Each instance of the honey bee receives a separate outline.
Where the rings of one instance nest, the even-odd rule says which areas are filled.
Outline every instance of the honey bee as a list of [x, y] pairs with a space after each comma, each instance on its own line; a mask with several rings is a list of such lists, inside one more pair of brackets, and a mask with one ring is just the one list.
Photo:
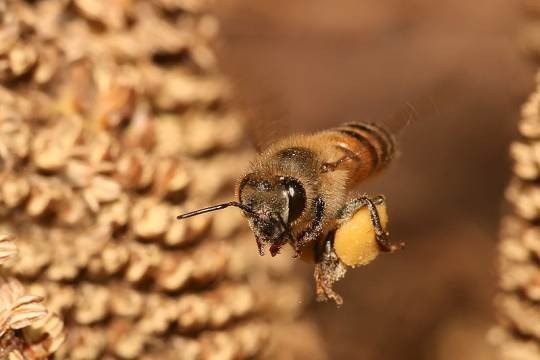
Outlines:
[[242, 210], [254, 234], [260, 255], [264, 255], [264, 250], [268, 245], [271, 256], [275, 256], [285, 244], [289, 243], [294, 249], [295, 257], [299, 257], [307, 246], [313, 249], [318, 299], [330, 298], [340, 304], [343, 300], [332, 288], [333, 283], [343, 277], [346, 267], [334, 250], [334, 239], [337, 230], [354, 219], [359, 210], [365, 209], [371, 221], [378, 249], [386, 253], [402, 248], [403, 243], [394, 243], [389, 240], [389, 235], [382, 224], [379, 209], [386, 204], [383, 196], [358, 195], [354, 190], [365, 179], [385, 168], [391, 161], [396, 151], [394, 136], [378, 124], [354, 122], [308, 135], [294, 135], [278, 140], [256, 157], [245, 175], [240, 178], [236, 185], [236, 201], [220, 204], [179, 215], [178, 220], [233, 206]]

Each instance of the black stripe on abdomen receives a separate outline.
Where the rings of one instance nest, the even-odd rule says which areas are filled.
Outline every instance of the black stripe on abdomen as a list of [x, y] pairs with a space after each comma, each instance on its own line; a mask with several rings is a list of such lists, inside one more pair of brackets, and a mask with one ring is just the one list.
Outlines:
[[383, 128], [375, 124], [357, 123], [349, 123], [344, 125], [356, 129], [369, 133], [380, 145], [381, 150], [382, 154], [381, 155], [383, 164], [387, 164], [390, 160], [394, 152], [394, 141], [389, 133]]
[[372, 166], [375, 170], [379, 165], [379, 157], [376, 149], [372, 143], [368, 139], [357, 132], [353, 130], [349, 130], [340, 128], [336, 130], [342, 134], [346, 135], [352, 138], [356, 141], [360, 143], [368, 150]]

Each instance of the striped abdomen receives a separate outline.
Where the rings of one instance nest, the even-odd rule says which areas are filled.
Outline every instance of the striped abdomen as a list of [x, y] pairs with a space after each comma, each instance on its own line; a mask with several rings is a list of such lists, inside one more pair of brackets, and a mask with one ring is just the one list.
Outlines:
[[340, 127], [329, 130], [329, 134], [332, 138], [333, 143], [342, 151], [347, 158], [342, 165], [347, 168], [352, 172], [351, 177], [351, 182], [356, 183], [362, 180], [384, 168], [391, 160], [395, 152], [395, 143], [394, 139], [390, 133], [379, 125], [363, 123], [349, 123]]

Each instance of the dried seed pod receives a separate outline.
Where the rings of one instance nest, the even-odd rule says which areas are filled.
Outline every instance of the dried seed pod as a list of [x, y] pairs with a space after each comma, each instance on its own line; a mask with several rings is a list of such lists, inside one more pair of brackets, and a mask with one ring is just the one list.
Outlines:
[[90, 185], [88, 189], [92, 194], [98, 202], [102, 203], [107, 202], [111, 202], [117, 200], [121, 193], [121, 189], [119, 184], [114, 180], [110, 178], [103, 176], [95, 176], [91, 181]]
[[108, 289], [103, 287], [93, 285], [89, 283], [83, 283], [78, 289], [76, 293], [74, 316], [75, 321], [79, 324], [86, 325], [98, 322], [104, 319], [108, 312], [107, 304], [110, 298]]
[[169, 72], [169, 76], [163, 77], [164, 81], [157, 90], [155, 101], [157, 106], [163, 110], [172, 110], [179, 107], [184, 107], [196, 105], [207, 105], [215, 102], [224, 97], [227, 89], [225, 83], [220, 79], [212, 78], [196, 77], [182, 71], [177, 71], [173, 72]]
[[[4, 263], [28, 287], [29, 293], [44, 296], [47, 308], [66, 319], [64, 331], [53, 314], [32, 324], [32, 328], [14, 331], [9, 328], [10, 313], [0, 312], [0, 323], [26, 347], [11, 349], [9, 356], [46, 358], [53, 350], [57, 359], [95, 359], [132, 358], [142, 359], [253, 358], [264, 351], [273, 327], [279, 328], [301, 312], [303, 293], [289, 266], [260, 261], [239, 217], [213, 221], [211, 217], [202, 217], [181, 223], [173, 220], [180, 210], [224, 196], [252, 154], [241, 148], [243, 132], [239, 115], [228, 107], [229, 85], [218, 71], [210, 42], [218, 30], [215, 18], [203, 12], [203, 0], [113, 1], [105, 6], [87, 0], [34, 2], [15, 0], [0, 4], [0, 79], [7, 80], [0, 89], [0, 178], [1, 226], [19, 234], [19, 257]], [[0, 256], [10, 256], [12, 249], [0, 242]], [[15, 323], [22, 325], [24, 317], [38, 309], [21, 305], [27, 312]], [[278, 304], [268, 300], [267, 293], [280, 293]]]
[[[84, 327], [78, 326], [70, 329], [66, 344], [68, 349], [70, 349], [68, 354], [64, 355], [63, 358], [82, 360], [89, 359], [97, 359], [102, 358], [102, 355], [105, 351], [107, 343], [107, 335], [102, 329], [98, 328]], [[61, 359], [63, 354], [61, 348], [59, 352]]]
[[142, 332], [148, 334], [162, 334], [166, 332], [178, 316], [178, 309], [175, 302], [163, 296], [155, 294], [148, 296], [146, 301], [144, 314], [138, 323], [137, 328]]
[[47, 312], [43, 305], [39, 303], [43, 300], [39, 297], [31, 296], [27, 295], [20, 298], [12, 308], [11, 311], [12, 312], [9, 323], [10, 328], [15, 329], [20, 329], [29, 326], [33, 322], [42, 318], [46, 316]]
[[80, 134], [81, 129], [80, 124], [67, 122], [60, 122], [57, 126], [39, 133], [32, 142], [32, 158], [37, 167], [42, 170], [48, 172], [58, 171], [66, 165], [68, 159], [72, 153], [74, 145]]
[[152, 183], [155, 171], [155, 167], [153, 163], [153, 159], [149, 158], [142, 150], [138, 149], [138, 151], [128, 152], [120, 157], [117, 164], [116, 176], [124, 189], [129, 190], [140, 190], [148, 188]]
[[25, 360], [25, 358], [23, 354], [18, 350], [13, 350], [15, 351], [11, 351], [8, 355], [8, 360]]
[[123, 317], [128, 317], [132, 318], [137, 317], [143, 312], [144, 308], [144, 300], [143, 296], [136, 291], [132, 289], [125, 287], [122, 288], [118, 287], [112, 289], [110, 299], [110, 304], [109, 304], [111, 313]]
[[111, 226], [114, 229], [118, 229], [127, 226], [129, 219], [129, 209], [130, 205], [128, 197], [124, 195], [120, 195], [119, 199], [107, 206], [103, 206], [99, 214], [99, 223]]
[[126, 266], [129, 260], [129, 250], [123, 245], [110, 243], [106, 245], [101, 254], [103, 262], [105, 273], [108, 275], [116, 274]]
[[57, 209], [57, 205], [61, 203], [64, 199], [63, 197], [66, 192], [64, 186], [66, 186], [56, 179], [50, 179], [42, 177], [33, 177], [30, 182], [30, 192], [29, 199], [26, 203], [26, 211], [29, 216], [34, 217], [40, 217], [49, 214], [54, 214]]
[[99, 123], [106, 129], [116, 128], [122, 126], [133, 115], [135, 103], [135, 97], [136, 95], [134, 90], [128, 87], [118, 85], [114, 85], [100, 94], [101, 99], [98, 103], [102, 105], [97, 111], [97, 118]]
[[155, 145], [155, 123], [150, 113], [149, 105], [145, 103], [140, 103], [135, 109], [131, 120], [125, 132], [124, 144], [127, 146], [142, 149], [146, 151], [151, 150]]
[[34, 81], [38, 84], [45, 84], [49, 82], [57, 72], [60, 65], [60, 60], [58, 50], [52, 47], [41, 47], [38, 51], [39, 62], [35, 70], [33, 76]]
[[128, 266], [125, 272], [125, 276], [126, 280], [132, 283], [137, 283], [150, 276], [151, 272], [157, 269], [163, 262], [163, 255], [158, 246], [154, 245], [130, 244], [129, 248], [130, 252], [130, 258]]
[[24, 290], [22, 285], [14, 278], [2, 278], [0, 281], [0, 336], [10, 329], [15, 330], [27, 327], [36, 321], [46, 316], [47, 312], [45, 308], [41, 303], [43, 299], [41, 297], [29, 295], [24, 295]]
[[[40, 274], [46, 266], [50, 264], [52, 257], [51, 250], [39, 237], [38, 240], [25, 242], [21, 241], [18, 243], [19, 259], [13, 266], [13, 272], [18, 275], [28, 278], [33, 278]], [[42, 235], [42, 234], [33, 233], [30, 237]]]
[[131, 331], [130, 332], [124, 333], [113, 343], [113, 352], [118, 356], [123, 359], [136, 359], [143, 350], [148, 340], [147, 334]]
[[191, 294], [185, 296], [180, 299], [177, 305], [179, 314], [177, 320], [177, 324], [181, 332], [185, 332], [188, 333], [198, 331], [204, 328], [209, 321], [210, 313], [210, 303], [199, 296]]
[[207, 234], [213, 224], [211, 217], [201, 217], [195, 218], [196, 217], [187, 220], [187, 232], [186, 236], [188, 241], [192, 242], [195, 240], [199, 239], [203, 236]]
[[32, 292], [42, 296], [46, 299], [47, 308], [54, 313], [62, 314], [70, 311], [73, 307], [75, 303], [75, 288], [71, 287], [72, 286], [60, 285], [55, 282], [47, 282], [44, 287], [40, 285], [41, 289], [40, 291], [37, 290], [35, 285], [31, 288]]
[[[184, 222], [177, 222], [172, 224], [170, 228], [168, 229], [164, 239], [164, 243], [169, 246], [175, 246], [187, 243], [188, 225]], [[174, 212], [177, 213], [179, 212]]]
[[2, 18], [2, 22], [0, 28], [0, 55], [3, 55], [9, 52], [16, 43], [19, 38], [20, 24], [16, 16], [12, 13], [6, 13]]
[[57, 207], [57, 218], [60, 223], [67, 225], [73, 226], [84, 222], [88, 215], [88, 208], [85, 201], [84, 202], [83, 197], [76, 194], [70, 189], [66, 189], [66, 191], [63, 197], [63, 201], [61, 201]]
[[513, 207], [515, 213], [508, 216], [503, 222], [499, 252], [499, 285], [501, 292], [496, 299], [500, 326], [491, 332], [489, 338], [498, 347], [500, 359], [540, 358], [540, 326], [540, 308], [536, 305], [540, 299], [540, 269], [536, 260], [540, 251], [540, 238], [537, 221], [540, 217], [540, 189], [536, 183], [540, 175], [539, 169], [540, 161], [540, 146], [537, 140], [540, 133], [540, 114], [538, 110], [539, 93], [538, 88], [522, 109], [522, 118], [519, 124], [519, 129], [524, 138], [512, 144], [510, 152], [514, 160], [514, 176], [506, 191], [506, 197]]
[[7, 207], [12, 208], [19, 206], [28, 196], [30, 192], [30, 187], [27, 180], [23, 178], [7, 177], [3, 182], [1, 186], [1, 197], [3, 202]]
[[36, 63], [38, 57], [36, 51], [32, 45], [26, 44], [16, 44], [10, 51], [8, 56], [10, 64], [10, 68], [13, 75], [17, 77], [22, 75], [29, 71]]
[[166, 158], [159, 162], [154, 179], [154, 193], [159, 197], [165, 197], [177, 194], [185, 190], [189, 183], [189, 176], [185, 167], [180, 164], [176, 159]]
[[28, 156], [30, 147], [30, 139], [31, 135], [28, 125], [24, 123], [19, 114], [16, 114], [9, 111], [0, 113], [2, 120], [0, 124], [0, 137], [4, 148], [2, 156], [6, 160], [11, 160], [10, 162], [14, 163], [26, 158]]
[[227, 245], [221, 242], [217, 242], [211, 245], [206, 243], [201, 245], [193, 255], [193, 263], [197, 264], [197, 266], [193, 268], [192, 278], [195, 283], [202, 284], [206, 284], [214, 281], [224, 274], [228, 264], [229, 254], [231, 250]]
[[165, 204], [157, 203], [155, 199], [147, 198], [149, 199], [144, 199], [136, 203], [133, 208], [131, 214], [131, 221], [134, 233], [142, 239], [153, 239], [160, 238], [165, 235], [170, 225], [169, 209]]
[[186, 124], [184, 130], [184, 142], [188, 153], [194, 156], [201, 156], [217, 149], [234, 147], [240, 140], [242, 132], [238, 119], [231, 117], [225, 120], [220, 120], [227, 123], [226, 130], [218, 129], [214, 126], [216, 119], [212, 116], [202, 116], [199, 114], [191, 114], [186, 120]]
[[0, 235], [0, 265], [4, 264], [7, 261], [11, 259], [17, 255], [17, 248], [15, 244], [13, 236], [7, 235]]
[[215, 293], [210, 295], [209, 299], [210, 303], [210, 314], [208, 323], [211, 328], [221, 328], [237, 317], [244, 315], [250, 308], [251, 304], [249, 303], [251, 299], [248, 297], [239, 297], [238, 302], [232, 303], [229, 298], [236, 293], [242, 295], [241, 292], [237, 289], [226, 287]]
[[520, 132], [523, 136], [534, 139], [540, 137], [540, 126], [538, 123], [540, 95], [537, 91], [531, 95], [529, 99], [522, 108], [522, 118], [518, 126]]
[[75, 0], [74, 3], [78, 10], [88, 19], [102, 23], [112, 29], [120, 29], [125, 26], [127, 19], [127, 12], [132, 1], [127, 0], [117, 0], [111, 1], [106, 4], [89, 0]]
[[156, 280], [157, 284], [162, 288], [169, 291], [176, 291], [183, 288], [193, 276], [194, 269], [196, 268], [195, 262], [188, 256], [176, 256], [169, 254], [164, 256], [163, 260], [159, 267]]
[[494, 344], [498, 344], [499, 357], [503, 359], [513, 360], [524, 359], [534, 359], [538, 357], [537, 355], [540, 351], [540, 347], [534, 340], [520, 339], [514, 338], [511, 333], [501, 328], [493, 328], [488, 335], [488, 340]]
[[77, 244], [79, 238], [74, 237], [74, 239], [69, 237], [65, 234], [58, 230], [51, 232], [49, 239], [50, 243], [54, 245], [55, 249], [54, 256], [51, 263], [45, 271], [45, 276], [50, 280], [58, 281], [61, 280], [74, 280], [88, 261], [88, 255], [77, 251], [77, 246], [73, 243]]
[[46, 317], [35, 322], [31, 325], [23, 330], [23, 335], [27, 343], [31, 344], [30, 351], [35, 356], [39, 356], [46, 357], [56, 352], [65, 341], [66, 337], [62, 320], [56, 315], [52, 313], [48, 313]]

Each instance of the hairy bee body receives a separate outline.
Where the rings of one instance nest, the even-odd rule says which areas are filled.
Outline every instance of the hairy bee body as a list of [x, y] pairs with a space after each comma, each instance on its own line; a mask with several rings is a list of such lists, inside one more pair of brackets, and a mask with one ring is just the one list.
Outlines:
[[[315, 239], [310, 233], [324, 233], [328, 229], [336, 226], [339, 219], [339, 214], [345, 204], [351, 197], [351, 191], [362, 181], [381, 170], [388, 164], [395, 152], [394, 138], [383, 128], [373, 124], [351, 123], [337, 128], [319, 132], [311, 135], [298, 135], [287, 137], [273, 144], [263, 152], [252, 162], [248, 174], [242, 177], [237, 185], [236, 194], [240, 203], [252, 202], [247, 206], [257, 206], [257, 202], [268, 204], [268, 208], [262, 212], [270, 212], [281, 206], [273, 201], [275, 184], [270, 180], [279, 177], [291, 179], [303, 189], [305, 199], [301, 199], [300, 210], [296, 210], [294, 220], [289, 223], [290, 241], [296, 249]], [[273, 239], [274, 250], [285, 241]], [[252, 228], [257, 236], [257, 224], [250, 222]], [[264, 242], [264, 236], [259, 236], [260, 242]], [[269, 193], [268, 197], [263, 196], [265, 191]]]
[[[296, 135], [284, 138], [271, 145], [254, 159], [245, 175], [240, 178], [236, 186], [237, 201], [217, 205], [180, 215], [181, 219], [232, 206], [242, 209], [254, 234], [260, 254], [264, 256], [264, 249], [268, 245], [271, 256], [276, 255], [285, 244], [291, 243], [298, 257], [307, 245], [314, 250], [315, 274], [319, 299], [333, 298], [338, 304], [342, 301], [340, 296], [333, 291], [332, 285], [344, 275], [346, 265], [360, 265], [370, 261], [381, 251], [391, 251], [401, 248], [402, 244], [389, 243], [386, 229], [386, 209], [383, 196], [371, 197], [355, 194], [354, 189], [363, 181], [388, 165], [395, 153], [395, 141], [391, 134], [377, 124], [349, 123], [342, 126], [308, 135]], [[364, 235], [355, 235], [355, 229], [364, 229]], [[372, 227], [365, 230], [366, 218], [370, 220]], [[379, 208], [384, 210], [383, 218], [379, 216]], [[373, 249], [373, 237], [377, 248]]]

